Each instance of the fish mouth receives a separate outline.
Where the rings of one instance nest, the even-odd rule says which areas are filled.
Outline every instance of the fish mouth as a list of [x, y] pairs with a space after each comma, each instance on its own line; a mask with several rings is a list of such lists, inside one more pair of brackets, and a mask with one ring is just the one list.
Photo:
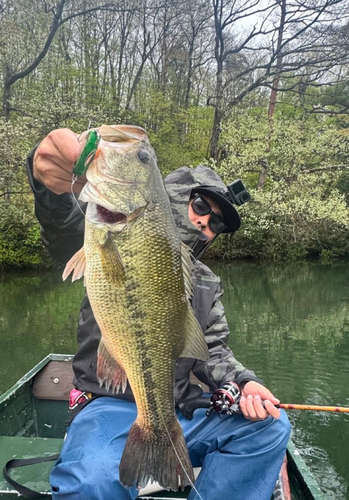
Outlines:
[[97, 222], [111, 224], [125, 224], [127, 221], [127, 216], [124, 214], [120, 212], [112, 211], [108, 209], [101, 205], [96, 205], [95, 217], [95, 221]]
[[135, 210], [128, 216], [124, 213], [113, 210], [109, 210], [104, 206], [93, 203], [89, 203], [88, 216], [88, 221], [95, 224], [106, 224], [111, 227], [113, 226], [115, 231], [120, 231], [126, 224], [134, 221], [140, 217], [144, 211], [145, 207], [140, 207]]
[[140, 207], [128, 214], [116, 210], [113, 204], [99, 192], [97, 188], [88, 182], [84, 187], [79, 197], [80, 200], [88, 203], [87, 216], [87, 220], [92, 223], [108, 224], [110, 226], [117, 226], [116, 230], [118, 231], [128, 223], [133, 221], [143, 213], [145, 207]]

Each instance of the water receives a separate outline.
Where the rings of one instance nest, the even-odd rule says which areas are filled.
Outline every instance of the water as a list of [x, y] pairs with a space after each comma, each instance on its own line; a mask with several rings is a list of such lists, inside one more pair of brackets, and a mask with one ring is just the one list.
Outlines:
[[[325, 267], [317, 262], [284, 266], [247, 264], [221, 266], [211, 265], [212, 269], [221, 276], [225, 289], [224, 304], [231, 331], [230, 346], [238, 359], [262, 377], [265, 385], [284, 403], [292, 403], [349, 406], [348, 382], [349, 378], [349, 268], [346, 262]], [[349, 415], [343, 414], [297, 411], [287, 411], [293, 426], [293, 438], [329, 500], [349, 498]]]
[[61, 353], [73, 353], [77, 350], [76, 332], [79, 310], [84, 291], [81, 283], [63, 283], [60, 272], [46, 274], [41, 276], [31, 275], [10, 274], [3, 276], [0, 282], [0, 394], [10, 387], [25, 373], [50, 352]]
[[[349, 406], [348, 384], [349, 380], [349, 266], [344, 262], [329, 266], [313, 263], [280, 266], [244, 263], [225, 265], [210, 263], [210, 267], [221, 276], [225, 288], [224, 303], [231, 332], [230, 346], [239, 360], [263, 379], [265, 384], [283, 403], [296, 403]], [[83, 290], [82, 283], [62, 283], [60, 273], [50, 273], [41, 276], [5, 275], [0, 282], [0, 395], [49, 352], [74, 353], [76, 349], [76, 327]], [[288, 415], [293, 424], [293, 439], [329, 500], [349, 499], [349, 414], [289, 411]]]

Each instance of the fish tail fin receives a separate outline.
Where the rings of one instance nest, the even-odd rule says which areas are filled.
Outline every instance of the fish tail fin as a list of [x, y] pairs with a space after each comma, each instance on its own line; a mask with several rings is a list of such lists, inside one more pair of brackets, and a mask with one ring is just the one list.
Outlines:
[[144, 488], [149, 481], [157, 481], [161, 486], [167, 490], [178, 490], [180, 485], [182, 489], [188, 485], [193, 485], [194, 481], [194, 475], [182, 429], [177, 419], [175, 417], [168, 425], [165, 432], [163, 431], [156, 433], [152, 430], [146, 429], [139, 426], [136, 420], [130, 430], [121, 461], [119, 470], [120, 480], [123, 485], [127, 487], [132, 487], [135, 483], [138, 488]]

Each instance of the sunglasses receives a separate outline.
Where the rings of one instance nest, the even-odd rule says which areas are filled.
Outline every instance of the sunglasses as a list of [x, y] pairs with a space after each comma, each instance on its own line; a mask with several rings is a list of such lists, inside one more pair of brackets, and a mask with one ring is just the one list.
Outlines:
[[191, 205], [194, 212], [198, 215], [204, 216], [210, 214], [209, 222], [208, 223], [210, 228], [213, 232], [218, 234], [225, 230], [227, 226], [224, 222], [223, 218], [212, 210], [210, 204], [203, 198], [197, 193], [192, 201]]

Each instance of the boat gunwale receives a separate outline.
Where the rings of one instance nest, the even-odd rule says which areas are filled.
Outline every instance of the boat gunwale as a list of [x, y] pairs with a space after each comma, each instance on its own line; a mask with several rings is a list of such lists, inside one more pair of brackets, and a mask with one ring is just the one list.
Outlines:
[[51, 361], [56, 361], [71, 362], [74, 356], [69, 354], [58, 354], [50, 353], [38, 363], [24, 375], [11, 387], [0, 396], [0, 405], [1, 405], [14, 394], [19, 389], [27, 383], [31, 381], [35, 375]]
[[299, 450], [296, 446], [291, 437], [288, 442], [287, 449], [287, 456], [290, 468], [301, 486], [306, 489], [307, 493], [311, 499], [318, 500], [326, 500], [326, 498], [320, 487], [320, 486], [302, 456]]

